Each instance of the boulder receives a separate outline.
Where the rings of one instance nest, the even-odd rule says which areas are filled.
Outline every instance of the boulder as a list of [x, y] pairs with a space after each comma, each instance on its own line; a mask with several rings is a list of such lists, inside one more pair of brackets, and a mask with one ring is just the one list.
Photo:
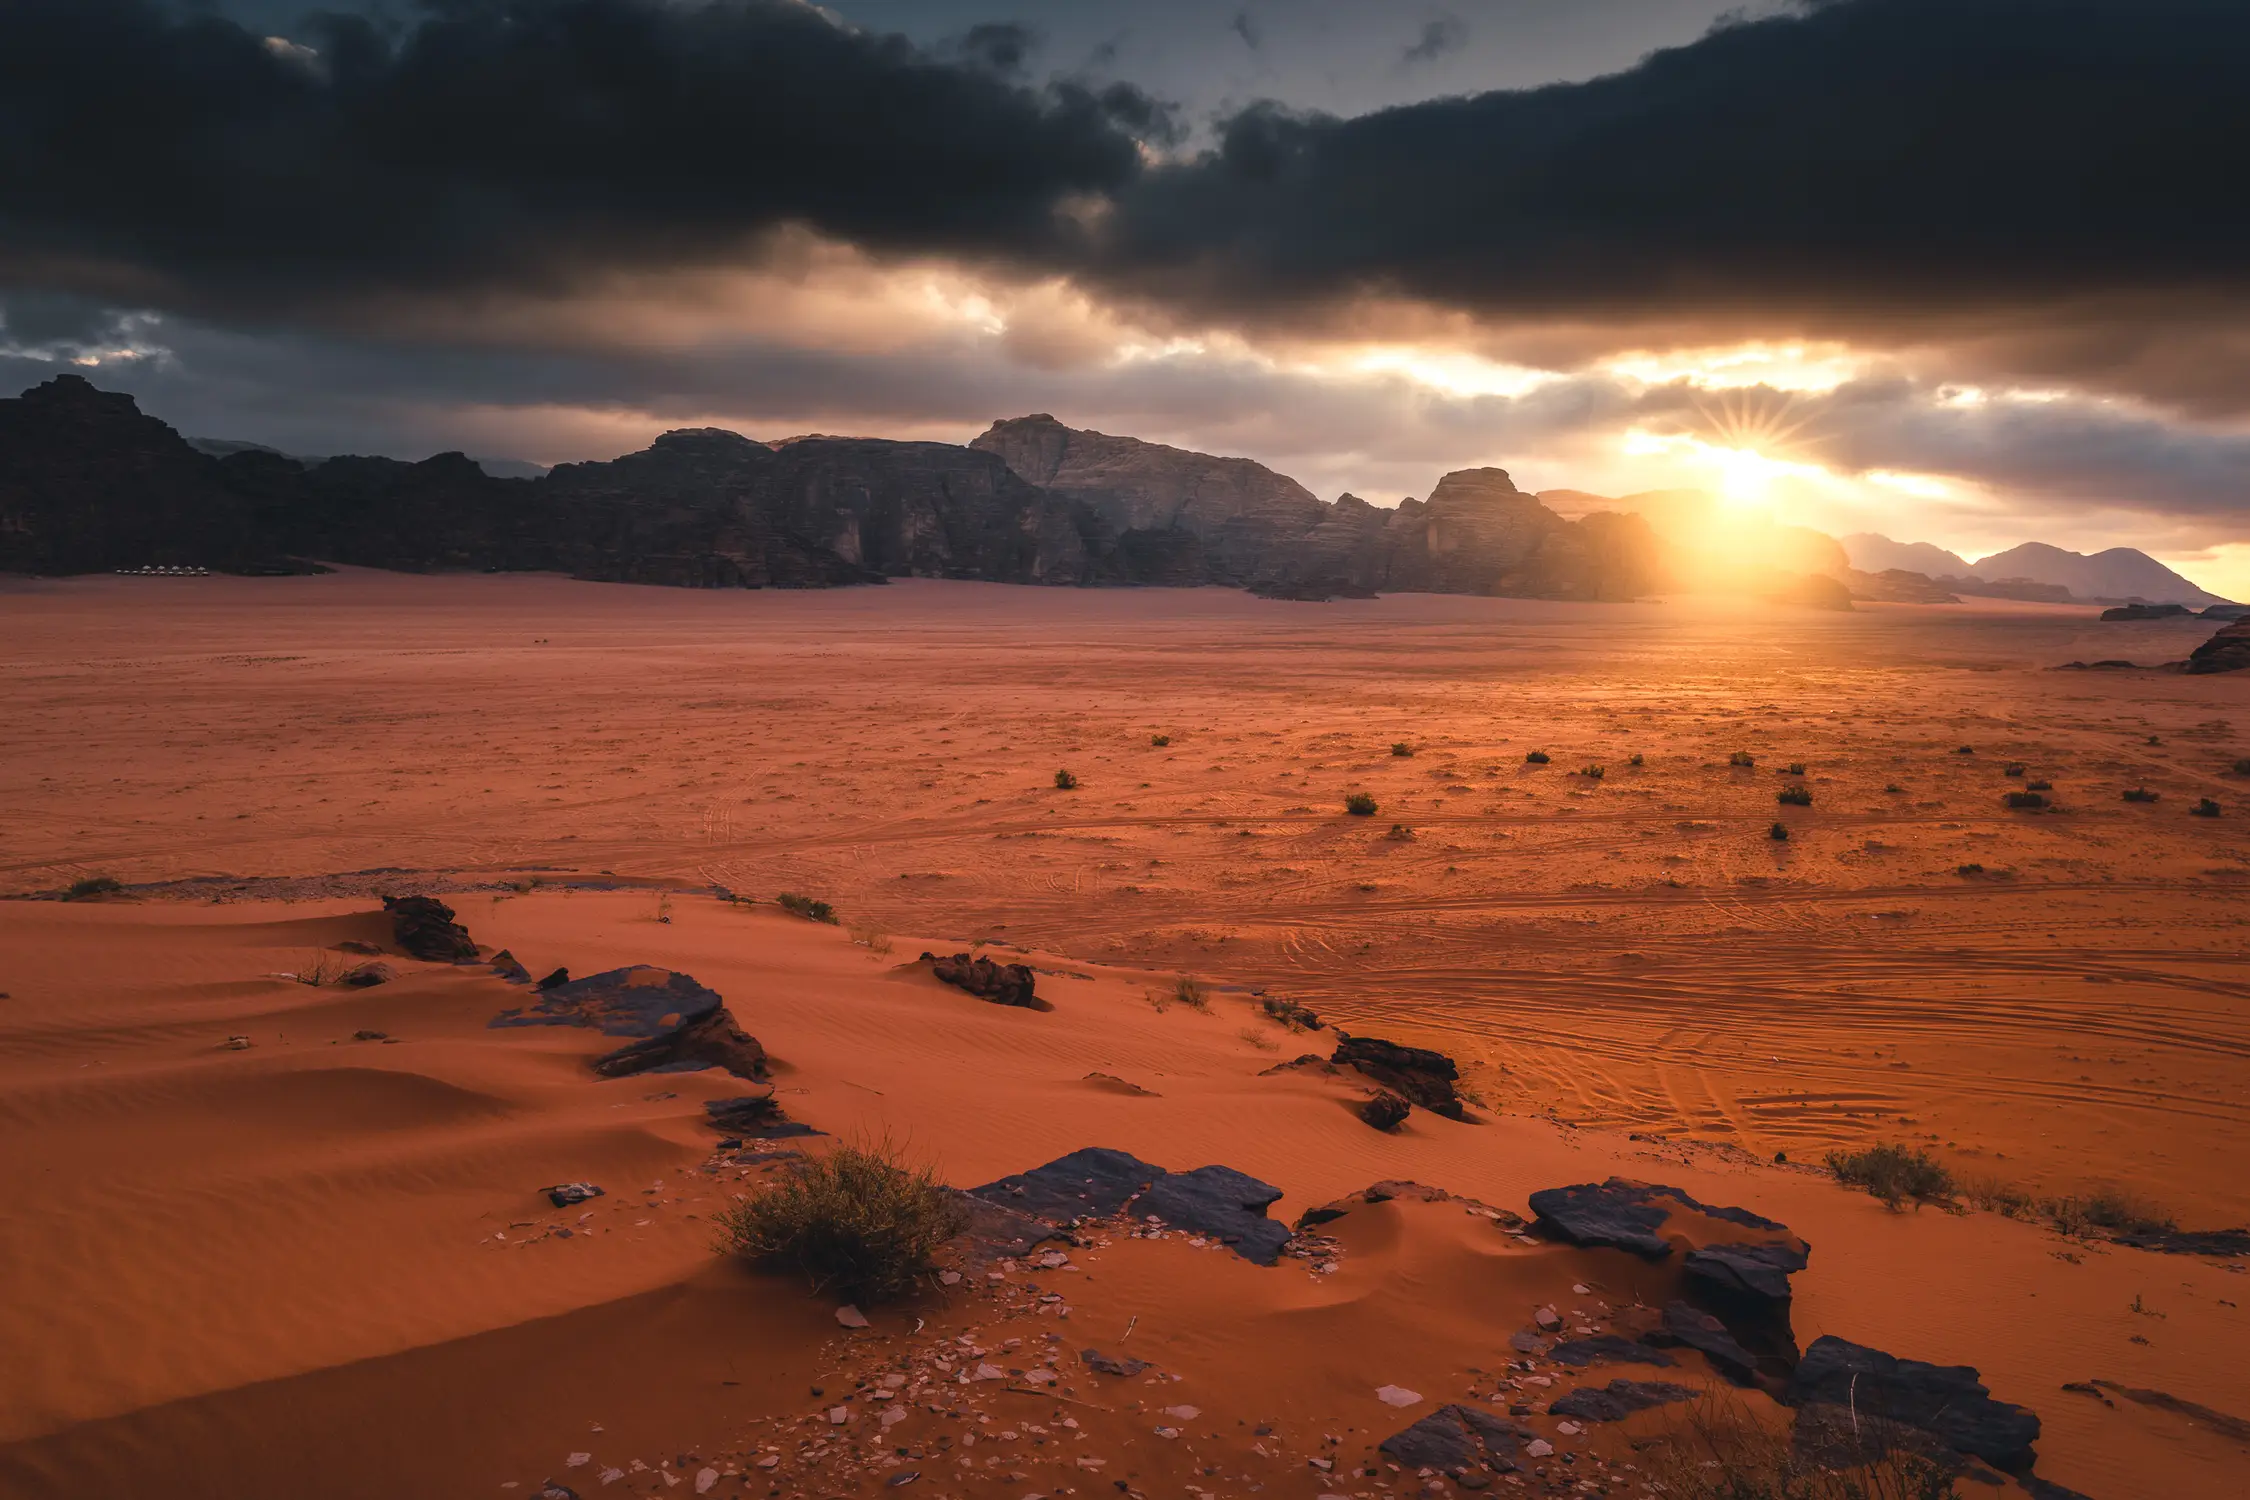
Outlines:
[[926, 952], [920, 958], [930, 964], [934, 977], [980, 998], [999, 1005], [1050, 1011], [1052, 1006], [1035, 995], [1035, 974], [1029, 966], [1021, 964], [1000, 964], [989, 958], [962, 953], [945, 958]]
[[509, 983], [526, 984], [531, 983], [531, 976], [526, 968], [512, 954], [509, 950], [503, 949], [492, 957], [489, 965], [497, 976]]
[[1399, 1199], [1427, 1202], [1453, 1202], [1455, 1196], [1443, 1189], [1404, 1180], [1384, 1180], [1330, 1203], [1305, 1210], [1295, 1224], [1300, 1231], [1336, 1220], [1361, 1207]]
[[764, 1094], [724, 1097], [705, 1101], [706, 1124], [726, 1134], [744, 1139], [774, 1140], [821, 1135], [821, 1131], [801, 1122], [789, 1121], [770, 1091]]
[[1807, 1349], [1791, 1377], [1785, 1399], [1798, 1409], [1820, 1405], [1846, 1408], [1928, 1433], [1952, 1451], [1982, 1460], [2013, 1474], [2030, 1470], [2041, 1426], [2039, 1418], [2026, 1408], [1992, 1398], [1973, 1367], [1936, 1365], [1899, 1357], [1832, 1336], [1822, 1336]]
[[1666, 1305], [1661, 1327], [1643, 1336], [1645, 1342], [1658, 1347], [1686, 1347], [1701, 1353], [1722, 1376], [1739, 1385], [1754, 1385], [1758, 1369], [1757, 1361], [1718, 1318], [1680, 1299]]
[[384, 907], [392, 923], [394, 940], [400, 949], [412, 957], [431, 962], [474, 962], [478, 956], [477, 948], [464, 927], [455, 922], [453, 909], [429, 896], [411, 895], [403, 897], [382, 897]]
[[1598, 1363], [1626, 1363], [1670, 1367], [1677, 1363], [1673, 1358], [1646, 1343], [1630, 1340], [1616, 1334], [1602, 1334], [1557, 1343], [1548, 1352], [1548, 1357], [1556, 1363], [1577, 1369]]
[[341, 983], [347, 987], [366, 988], [377, 986], [390, 982], [397, 977], [396, 972], [390, 965], [378, 960], [356, 966], [343, 975]]
[[1371, 1037], [1355, 1037], [1338, 1032], [1338, 1043], [1329, 1060], [1337, 1066], [1348, 1066], [1425, 1109], [1458, 1120], [1466, 1119], [1466, 1111], [1454, 1088], [1460, 1073], [1453, 1059], [1435, 1050], [1410, 1047]]
[[1124, 1378], [1137, 1376], [1153, 1367], [1147, 1362], [1130, 1358], [1109, 1356], [1088, 1347], [1081, 1351], [1080, 1360], [1089, 1368], [1099, 1373]]
[[558, 967], [536, 983], [535, 988], [542, 991], [550, 990], [569, 981], [569, 972], [567, 967]]
[[591, 1199], [606, 1196], [605, 1190], [598, 1185], [590, 1182], [570, 1182], [549, 1187], [543, 1190], [556, 1208], [566, 1208]]
[[1580, 1387], [1551, 1402], [1548, 1409], [1550, 1415], [1590, 1422], [1612, 1422], [1621, 1420], [1635, 1412], [1666, 1404], [1691, 1400], [1698, 1394], [1692, 1388], [1668, 1382], [1640, 1382], [1622, 1378], [1610, 1381], [1606, 1387]]
[[1448, 1403], [1380, 1443], [1378, 1449], [1409, 1471], [1426, 1468], [1456, 1475], [1469, 1471], [1515, 1472], [1519, 1467], [1519, 1445], [1535, 1436], [1529, 1430], [1476, 1407]]
[[533, 1004], [503, 1012], [490, 1026], [571, 1025], [595, 1028], [607, 1035], [634, 1039], [625, 1046], [594, 1061], [593, 1070], [608, 1078], [650, 1071], [673, 1072], [718, 1067], [745, 1079], [762, 1082], [767, 1076], [767, 1055], [760, 1044], [737, 1025], [719, 996], [684, 973], [643, 965], [614, 970], [545, 988]]
[[1379, 1091], [1359, 1107], [1358, 1114], [1365, 1123], [1380, 1131], [1393, 1131], [1407, 1119], [1410, 1111], [1409, 1101], [1403, 1096], [1387, 1088]]
[[972, 1194], [949, 1189], [945, 1190], [963, 1211], [964, 1226], [954, 1243], [967, 1270], [980, 1271], [1000, 1261], [1020, 1258], [1042, 1243], [1062, 1237], [1062, 1231], [1054, 1224]]
[[1225, 1166], [1211, 1165], [1162, 1177], [1132, 1205], [1136, 1214], [1155, 1214], [1174, 1227], [1215, 1237], [1245, 1258], [1263, 1266], [1273, 1264], [1292, 1235], [1287, 1226], [1266, 1217], [1266, 1208], [1282, 1196], [1280, 1189]]

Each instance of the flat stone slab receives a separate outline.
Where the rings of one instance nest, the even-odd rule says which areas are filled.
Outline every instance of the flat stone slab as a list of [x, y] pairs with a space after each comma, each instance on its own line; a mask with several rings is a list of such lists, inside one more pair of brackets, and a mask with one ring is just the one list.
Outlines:
[[1176, 1174], [1117, 1149], [1083, 1148], [1043, 1165], [969, 1190], [974, 1196], [1058, 1226], [1089, 1217], [1106, 1218], [1125, 1213], [1153, 1215], [1172, 1227], [1211, 1236], [1257, 1264], [1272, 1264], [1292, 1234], [1286, 1226], [1265, 1216], [1264, 1209], [1282, 1196], [1281, 1190], [1233, 1169], [1215, 1164]]
[[1806, 1351], [1791, 1378], [1785, 1400], [1800, 1409], [1817, 1403], [1841, 1407], [1924, 1431], [1955, 1452], [1981, 1459], [2011, 1473], [2028, 1472], [2035, 1458], [2034, 1446], [2042, 1428], [2039, 1417], [2027, 1409], [1992, 1397], [1974, 1367], [1936, 1365], [1899, 1357], [1832, 1336], [1818, 1338]]
[[1747, 1386], [1754, 1383], [1758, 1363], [1718, 1318], [1677, 1299], [1665, 1307], [1662, 1327], [1645, 1336], [1648, 1343], [1664, 1347], [1686, 1347], [1703, 1354], [1715, 1370], [1734, 1383]]
[[1622, 1420], [1636, 1412], [1666, 1404], [1691, 1400], [1698, 1394], [1693, 1388], [1669, 1382], [1642, 1382], [1619, 1378], [1602, 1387], [1580, 1387], [1551, 1402], [1548, 1409], [1551, 1415], [1587, 1422], [1612, 1422]]
[[1546, 1356], [1556, 1363], [1573, 1368], [1582, 1368], [1598, 1363], [1623, 1363], [1670, 1367], [1677, 1363], [1672, 1357], [1649, 1345], [1613, 1333], [1555, 1343]]
[[1806, 1268], [1810, 1252], [1797, 1244], [1772, 1243], [1764, 1244], [1723, 1244], [1691, 1250], [1684, 1259], [1683, 1268], [1690, 1277], [1698, 1277], [1728, 1292], [1778, 1302], [1792, 1299], [1789, 1276]]
[[968, 1191], [979, 1197], [1056, 1224], [1067, 1224], [1081, 1217], [1112, 1217], [1167, 1175], [1166, 1170], [1113, 1148], [1085, 1147], [1023, 1173], [1013, 1174]]
[[504, 1011], [489, 1024], [493, 1027], [560, 1025], [590, 1027], [610, 1036], [649, 1039], [678, 1030], [720, 1010], [723, 998], [686, 974], [649, 965], [636, 965], [565, 982], [543, 990], [533, 1004]]
[[1541, 1229], [1576, 1246], [1621, 1248], [1654, 1260], [1670, 1255], [1672, 1244], [1656, 1232], [1682, 1208], [1714, 1220], [1764, 1232], [1788, 1233], [1785, 1226], [1744, 1209], [1703, 1204], [1679, 1188], [1613, 1177], [1600, 1184], [1581, 1184], [1537, 1191], [1528, 1199]]
[[1132, 1205], [1137, 1214], [1155, 1214], [1172, 1226], [1218, 1238], [1243, 1257], [1259, 1264], [1273, 1264], [1292, 1235], [1288, 1227], [1265, 1216], [1266, 1207], [1281, 1198], [1283, 1190], [1220, 1164], [1165, 1176]]
[[1534, 1436], [1529, 1430], [1476, 1407], [1448, 1403], [1380, 1443], [1378, 1449], [1409, 1470], [1431, 1468], [1454, 1474], [1482, 1468], [1505, 1474], [1519, 1469], [1518, 1445]]

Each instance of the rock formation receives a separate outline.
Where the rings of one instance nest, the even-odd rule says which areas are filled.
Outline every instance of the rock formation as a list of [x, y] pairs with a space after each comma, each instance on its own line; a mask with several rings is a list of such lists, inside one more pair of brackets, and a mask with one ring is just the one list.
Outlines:
[[646, 1071], [693, 1071], [715, 1066], [746, 1080], [764, 1081], [768, 1075], [766, 1050], [739, 1027], [719, 995], [682, 973], [644, 965], [613, 970], [543, 989], [533, 1004], [503, 1012], [490, 1026], [571, 1025], [595, 1028], [607, 1036], [629, 1038], [628, 1044], [593, 1061], [592, 1069], [603, 1077], [619, 1077]]
[[1992, 1398], [1973, 1367], [1935, 1365], [1900, 1357], [1826, 1335], [1810, 1345], [1791, 1378], [1786, 1399], [1801, 1412], [1820, 1406], [1848, 1408], [1862, 1417], [1872, 1416], [1929, 1434], [1955, 1452], [1984, 1460], [2005, 1472], [2022, 1473], [2030, 1469], [2042, 1423], [2031, 1410]]
[[2250, 669], [2250, 618], [2227, 624], [2191, 653], [2184, 670], [2192, 674], [2207, 674]]
[[391, 921], [394, 938], [400, 948], [410, 956], [430, 962], [475, 962], [479, 950], [463, 926], [455, 922], [453, 909], [432, 897], [412, 895], [403, 897], [382, 897], [383, 905]]
[[1381, 1039], [1349, 1036], [1338, 1032], [1338, 1045], [1329, 1060], [1335, 1066], [1352, 1068], [1387, 1089], [1431, 1111], [1458, 1120], [1466, 1118], [1466, 1111], [1454, 1088], [1460, 1074], [1454, 1061], [1438, 1051], [1404, 1046]]
[[1213, 1164], [1177, 1174], [1112, 1148], [1083, 1148], [1042, 1166], [969, 1190], [977, 1198], [1060, 1227], [1084, 1218], [1108, 1218], [1130, 1210], [1136, 1217], [1153, 1216], [1174, 1227], [1215, 1238], [1246, 1259], [1271, 1266], [1291, 1236], [1288, 1227], [1265, 1216], [1265, 1209], [1282, 1196], [1281, 1190], [1228, 1167]]
[[944, 957], [925, 952], [920, 959], [930, 964], [933, 977], [992, 1003], [1011, 1007], [1050, 1011], [1053, 1007], [1035, 994], [1035, 974], [1029, 966], [1021, 964], [1000, 964], [989, 958], [962, 953]]

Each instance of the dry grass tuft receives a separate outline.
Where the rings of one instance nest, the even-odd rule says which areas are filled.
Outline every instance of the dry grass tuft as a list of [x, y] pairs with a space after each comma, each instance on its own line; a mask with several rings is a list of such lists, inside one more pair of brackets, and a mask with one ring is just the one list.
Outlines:
[[815, 1290], [872, 1302], [896, 1298], [914, 1291], [930, 1277], [938, 1251], [966, 1227], [965, 1212], [928, 1166], [908, 1166], [895, 1142], [882, 1137], [840, 1145], [823, 1158], [794, 1163], [749, 1200], [718, 1215], [721, 1250], [760, 1264], [787, 1266], [808, 1276]]
[[1841, 1184], [1863, 1188], [1896, 1212], [1907, 1202], [1950, 1204], [1957, 1188], [1950, 1170], [1921, 1148], [1883, 1142], [1856, 1152], [1830, 1152], [1826, 1164]]
[[1895, 1441], [1893, 1436], [1869, 1425], [1848, 1453], [1813, 1456], [1792, 1442], [1790, 1434], [1761, 1425], [1730, 1397], [1712, 1396], [1696, 1403], [1645, 1451], [1644, 1465], [1656, 1493], [1670, 1500], [1963, 1500], [1952, 1469]]

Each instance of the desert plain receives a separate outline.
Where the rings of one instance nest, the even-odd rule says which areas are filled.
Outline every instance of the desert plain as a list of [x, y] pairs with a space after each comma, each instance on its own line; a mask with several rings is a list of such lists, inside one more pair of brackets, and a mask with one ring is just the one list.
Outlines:
[[[1993, 1394], [2039, 1414], [2038, 1477], [2100, 1500], [2250, 1494], [2250, 1331], [2240, 1257], [2159, 1253], [1966, 1204], [1893, 1210], [1832, 1180], [1824, 1154], [1888, 1141], [1926, 1148], [1967, 1179], [2043, 1198], [2122, 1193], [2188, 1230], [2250, 1223], [2250, 778], [2250, 697], [2229, 677], [2056, 669], [2068, 661], [2182, 658], [2209, 622], [2099, 623], [2094, 609], [1978, 600], [1825, 613], [1732, 598], [1587, 605], [1413, 595], [1306, 605], [1215, 589], [1082, 590], [921, 581], [830, 592], [714, 592], [349, 570], [309, 579], [101, 578], [0, 584], [0, 893], [0, 1047], [0, 1495], [230, 1497], [636, 1495], [1406, 1495], [1447, 1491], [1373, 1446], [1442, 1402], [1518, 1407], [1553, 1455], [1492, 1492], [1640, 1495], [1667, 1413], [1558, 1425], [1516, 1338], [1552, 1307], [1567, 1327], [1618, 1327], [1663, 1292], [1634, 1257], [1505, 1232], [1533, 1190], [1629, 1176], [1772, 1217], [1813, 1246], [1790, 1312], [1799, 1342], [1832, 1333], [1918, 1360], [1974, 1365]], [[644, 963], [695, 975], [770, 1052], [786, 1112], [834, 1140], [888, 1136], [963, 1187], [1102, 1145], [1178, 1170], [1221, 1162], [1281, 1188], [1277, 1220], [1391, 1179], [1458, 1196], [1363, 1205], [1328, 1226], [1321, 1255], [1256, 1266], [1199, 1235], [1108, 1232], [844, 1325], [831, 1298], [719, 1255], [711, 1222], [782, 1150], [721, 1151], [702, 1104], [744, 1086], [716, 1071], [597, 1079], [595, 1033], [487, 1025], [526, 993], [485, 966], [415, 963], [370, 990], [299, 983], [349, 944], [386, 947], [380, 894], [438, 895], [484, 948], [577, 975]], [[1351, 1080], [1285, 1063], [1334, 1043], [1274, 1021], [1263, 1000], [1458, 1060], [1470, 1121], [1417, 1112], [1394, 1134], [1361, 1123]], [[1051, 1012], [990, 1006], [929, 976], [924, 950], [1029, 963]], [[1095, 1374], [1085, 1348], [1149, 1362], [1135, 1378]], [[833, 926], [782, 912], [782, 891], [830, 902]], [[543, 1188], [599, 1182], [606, 1196], [557, 1209]], [[2011, 810], [2003, 795], [2039, 780], [2052, 806]], [[53, 899], [98, 875], [121, 894]], [[1665, 1375], [1716, 1386], [1689, 1354]]]

